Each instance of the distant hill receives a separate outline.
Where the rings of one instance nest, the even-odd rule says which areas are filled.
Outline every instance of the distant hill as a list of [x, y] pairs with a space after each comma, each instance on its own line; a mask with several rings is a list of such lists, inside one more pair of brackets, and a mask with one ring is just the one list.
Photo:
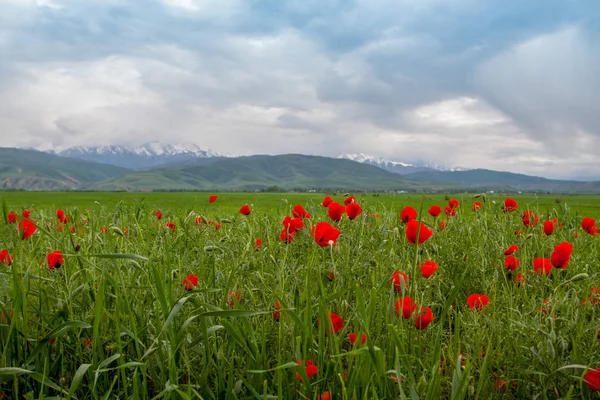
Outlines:
[[393, 191], [481, 191], [575, 193], [600, 193], [600, 182], [587, 182], [554, 180], [520, 174], [479, 169], [456, 171], [423, 170], [406, 174], [393, 173], [379, 167], [346, 159], [290, 154], [272, 156], [264, 155], [231, 158], [207, 157], [196, 157], [146, 171], [137, 171], [117, 166], [55, 155], [39, 151], [10, 148], [0, 148], [0, 189], [53, 190], [143, 191], [160, 190], [191, 190], [247, 191], [276, 189], [294, 190], [326, 189], [356, 191], [382, 190]]
[[226, 157], [226, 155], [202, 149], [198, 146], [193, 144], [185, 144], [177, 145], [165, 144], [158, 142], [150, 142], [136, 147], [114, 146], [95, 146], [91, 147], [79, 146], [63, 150], [59, 152], [50, 151], [51, 154], [101, 163], [110, 164], [134, 170], [147, 170], [161, 166], [173, 166], [180, 165], [192, 162], [201, 162], [208, 163]]
[[13, 189], [42, 190], [71, 190], [84, 188], [96, 182], [122, 175], [131, 171], [121, 167], [62, 157], [38, 151], [13, 148], [0, 148], [0, 188]]
[[452, 183], [477, 187], [490, 190], [515, 191], [531, 191], [561, 193], [575, 192], [590, 193], [600, 193], [600, 182], [589, 182], [573, 181], [555, 180], [521, 174], [481, 169], [474, 169], [463, 171], [424, 171], [412, 173], [404, 175], [405, 178], [417, 181], [424, 181], [441, 183]]
[[295, 154], [273, 156], [261, 155], [224, 159], [213, 162], [207, 165], [191, 165], [175, 168], [160, 168], [145, 172], [130, 173], [95, 184], [93, 188], [97, 190], [114, 190], [119, 189], [140, 190], [149, 188], [167, 190], [259, 190], [274, 186], [289, 190], [298, 189], [325, 188], [355, 190], [418, 190], [431, 189], [440, 186], [406, 180], [402, 176], [388, 172], [376, 167], [347, 160]]

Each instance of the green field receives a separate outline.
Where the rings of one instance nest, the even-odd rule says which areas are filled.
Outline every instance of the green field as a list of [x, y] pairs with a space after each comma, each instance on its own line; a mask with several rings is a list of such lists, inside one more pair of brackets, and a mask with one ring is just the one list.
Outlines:
[[[333, 222], [320, 204], [326, 194], [343, 203], [345, 193], [217, 193], [217, 202], [209, 204], [209, 193], [102, 193], [4, 192], [0, 194], [0, 248], [14, 258], [10, 264], [0, 258], [0, 393], [9, 398], [256, 399], [333, 398], [337, 399], [592, 398], [597, 395], [583, 375], [600, 365], [600, 233], [593, 236], [582, 229], [582, 217], [600, 218], [600, 196], [511, 196], [519, 203], [516, 213], [503, 213], [500, 206], [506, 196], [356, 194], [363, 211], [356, 219]], [[420, 245], [409, 244], [399, 213], [410, 204], [434, 233]], [[560, 242], [570, 242], [574, 248], [566, 268], [553, 268], [548, 277], [533, 272], [534, 258], [550, 258]], [[281, 240], [282, 221], [300, 203], [312, 215], [288, 245]], [[325, 220], [342, 232], [334, 246], [318, 246], [310, 228]], [[38, 231], [26, 240], [6, 216], [12, 210], [20, 220], [24, 209], [29, 209]], [[451, 197], [461, 202], [455, 217], [429, 216], [426, 209], [435, 204], [444, 208]], [[515, 243], [520, 264], [514, 271], [506, 270], [504, 250]], [[405, 318], [394, 306], [405, 295], [418, 305]], [[489, 296], [489, 304], [479, 311], [466, 305], [472, 294]], [[536, 226], [524, 226], [520, 214], [530, 209], [541, 218]], [[419, 266], [429, 259], [440, 265], [431, 277], [423, 277]], [[389, 283], [394, 270], [407, 274], [408, 285]], [[426, 307], [436, 316], [428, 326], [417, 330]], [[340, 331], [333, 333], [329, 313], [336, 313], [344, 321]], [[49, 266], [47, 256], [58, 249], [64, 256], [64, 262]], [[182, 281], [192, 273], [199, 278], [195, 289], [186, 291]], [[553, 234], [543, 234], [543, 221], [557, 219]], [[349, 342], [349, 334], [366, 334], [366, 344]], [[71, 220], [60, 223], [55, 212], [60, 208]], [[249, 203], [252, 213], [246, 217], [237, 211]], [[474, 200], [484, 203], [478, 213], [471, 209]], [[279, 320], [273, 318], [276, 302], [280, 303]], [[304, 368], [310, 359], [318, 370]], [[523, 274], [521, 284], [514, 283], [518, 273]], [[255, 250], [258, 237], [263, 244]]]
[[[156, 192], [146, 193], [111, 192], [12, 192], [0, 192], [0, 199], [4, 198], [10, 209], [19, 210], [27, 207], [32, 208], [50, 209], [70, 207], [82, 210], [101, 206], [112, 207], [118, 204], [130, 205], [135, 204], [147, 208], [158, 208], [175, 212], [190, 211], [202, 212], [207, 209], [209, 196], [214, 193], [199, 192], [179, 193]], [[258, 212], [281, 215], [290, 205], [301, 204], [317, 207], [325, 195], [343, 197], [343, 192], [317, 193], [217, 193], [220, 200], [209, 208], [213, 211], [232, 214], [237, 212], [240, 204], [254, 204]], [[600, 218], [600, 195], [512, 195], [521, 205], [538, 209], [542, 212], [549, 212], [553, 210], [562, 210], [566, 204], [573, 215], [584, 215]], [[409, 205], [419, 209], [422, 203], [425, 210], [433, 204], [444, 205], [450, 197], [455, 198], [468, 205], [477, 199], [470, 194], [435, 195], [401, 194], [357, 194], [358, 201], [365, 201], [371, 207], [380, 211], [385, 210], [399, 212], [403, 207]], [[508, 196], [501, 194], [487, 194], [488, 203], [495, 201], [499, 204]]]

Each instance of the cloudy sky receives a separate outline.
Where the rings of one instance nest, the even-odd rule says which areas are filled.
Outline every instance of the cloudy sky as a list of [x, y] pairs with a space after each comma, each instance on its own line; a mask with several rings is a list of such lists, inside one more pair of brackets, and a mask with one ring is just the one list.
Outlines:
[[426, 161], [473, 168], [480, 167], [554, 177], [600, 178], [600, 1], [554, 0], [83, 0], [0, 0], [0, 138], [3, 146], [29, 146], [42, 149], [105, 144], [134, 145], [156, 140], [168, 143], [193, 143], [216, 151], [237, 154], [305, 153], [334, 156], [344, 152], [363, 153], [400, 161]]

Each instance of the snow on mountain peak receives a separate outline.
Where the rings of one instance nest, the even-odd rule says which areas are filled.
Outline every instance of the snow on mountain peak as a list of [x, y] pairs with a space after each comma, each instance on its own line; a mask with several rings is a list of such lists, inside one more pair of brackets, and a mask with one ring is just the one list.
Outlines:
[[407, 173], [431, 169], [441, 171], [464, 171], [468, 169], [457, 167], [449, 167], [441, 164], [421, 162], [409, 163], [383, 159], [361, 153], [346, 153], [336, 157], [340, 159], [347, 159], [362, 163], [370, 164], [371, 165], [394, 172], [401, 173]]
[[214, 152], [210, 150], [203, 150], [198, 146], [194, 144], [180, 144], [172, 145], [155, 141], [136, 146], [127, 146], [103, 145], [87, 147], [83, 146], [77, 146], [65, 149], [61, 151], [51, 151], [52, 153], [63, 156], [116, 165], [138, 170], [176, 163], [192, 162], [199, 159], [228, 157], [227, 155]]
[[361, 153], [350, 153], [348, 154], [343, 154], [337, 157], [341, 159], [347, 159], [352, 160], [358, 162], [371, 164], [394, 165], [406, 167], [415, 167], [415, 165], [407, 163], [396, 161], [392, 161], [379, 158]]

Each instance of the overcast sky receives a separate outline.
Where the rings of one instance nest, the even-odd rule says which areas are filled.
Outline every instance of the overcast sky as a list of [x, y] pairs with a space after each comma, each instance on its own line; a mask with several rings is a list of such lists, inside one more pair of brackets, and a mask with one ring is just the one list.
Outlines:
[[0, 139], [3, 146], [29, 146], [42, 149], [105, 144], [134, 145], [156, 140], [168, 143], [192, 143], [215, 151], [236, 154], [275, 154], [291, 152], [335, 156], [343, 152], [362, 153], [399, 161], [420, 160], [470, 168], [480, 167], [546, 176], [600, 179], [600, 0], [547, 0], [63, 0], [0, 0]]

